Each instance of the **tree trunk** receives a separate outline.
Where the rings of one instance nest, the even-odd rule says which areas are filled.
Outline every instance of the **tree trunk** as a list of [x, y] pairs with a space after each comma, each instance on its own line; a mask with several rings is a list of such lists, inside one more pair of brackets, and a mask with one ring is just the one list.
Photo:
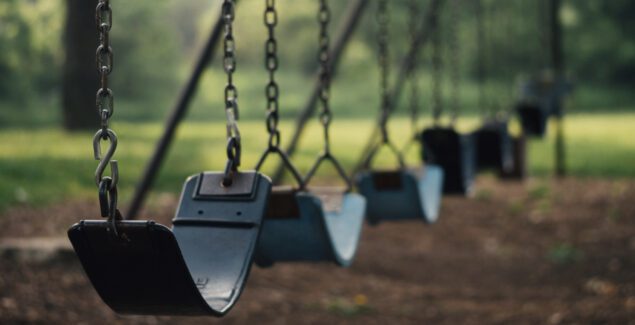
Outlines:
[[99, 118], [96, 112], [95, 95], [98, 85], [98, 77], [95, 60], [95, 53], [98, 41], [94, 10], [97, 4], [97, 0], [66, 0], [67, 8], [67, 13], [64, 40], [65, 52], [66, 56], [63, 70], [62, 103], [64, 128], [68, 130], [77, 130], [96, 129], [99, 125]]

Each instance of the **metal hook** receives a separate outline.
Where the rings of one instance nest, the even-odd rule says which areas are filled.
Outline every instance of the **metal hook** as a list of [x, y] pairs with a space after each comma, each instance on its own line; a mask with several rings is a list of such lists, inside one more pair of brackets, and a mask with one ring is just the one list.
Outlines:
[[[115, 153], [117, 145], [117, 137], [113, 130], [107, 129], [105, 130], [101, 129], [96, 132], [93, 138], [93, 147], [95, 160], [100, 160], [99, 164], [95, 172], [95, 182], [98, 187], [103, 179], [103, 175], [109, 163], [111, 170], [112, 183], [111, 187], [115, 187], [117, 185], [119, 176], [117, 161], [112, 159]], [[101, 143], [102, 138], [110, 141], [110, 146], [106, 154], [102, 156]]]

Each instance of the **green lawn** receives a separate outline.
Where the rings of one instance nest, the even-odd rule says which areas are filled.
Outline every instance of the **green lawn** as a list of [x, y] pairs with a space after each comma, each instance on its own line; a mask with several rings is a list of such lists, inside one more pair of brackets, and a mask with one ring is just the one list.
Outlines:
[[[55, 128], [29, 130], [19, 129], [7, 129], [0, 131], [0, 191], [0, 210], [18, 204], [43, 204], [74, 197], [96, 198], [96, 189], [93, 183], [93, 173], [97, 163], [92, 158], [92, 134], [86, 133], [69, 134]], [[567, 161], [570, 174], [581, 177], [602, 177], [621, 178], [635, 176], [635, 139], [632, 134], [635, 123], [635, 113], [616, 113], [612, 114], [589, 114], [568, 116], [566, 122], [567, 146]], [[181, 127], [168, 159], [165, 163], [156, 186], [156, 191], [174, 193], [178, 192], [185, 177], [203, 170], [222, 169], [224, 162], [224, 126], [219, 123], [189, 122]], [[121, 178], [120, 189], [124, 201], [128, 199], [161, 130], [161, 123], [118, 123], [113, 126], [119, 136], [120, 142], [116, 156], [119, 161]], [[371, 129], [372, 120], [335, 119], [332, 129], [333, 149], [345, 166], [351, 167], [358, 157]], [[250, 168], [254, 165], [266, 142], [263, 122], [244, 121], [240, 123], [244, 142], [244, 168]], [[553, 142], [550, 136], [545, 140], [533, 140], [530, 145], [530, 172], [537, 176], [549, 176], [552, 170]], [[295, 157], [299, 170], [306, 172], [321, 147], [321, 130], [313, 122], [302, 140], [302, 148]], [[397, 143], [403, 145], [409, 138], [409, 122], [405, 119], [397, 119], [391, 123], [391, 133]], [[464, 119], [459, 128], [466, 130], [476, 125], [477, 119]], [[323, 179], [332, 180], [333, 170], [326, 167], [322, 173]], [[282, 123], [283, 134], [288, 134], [292, 127], [291, 121]], [[417, 162], [416, 150], [410, 150], [409, 161], [413, 163]], [[391, 160], [383, 156], [379, 164], [391, 164]], [[266, 166], [265, 172], [271, 170], [274, 160]]]

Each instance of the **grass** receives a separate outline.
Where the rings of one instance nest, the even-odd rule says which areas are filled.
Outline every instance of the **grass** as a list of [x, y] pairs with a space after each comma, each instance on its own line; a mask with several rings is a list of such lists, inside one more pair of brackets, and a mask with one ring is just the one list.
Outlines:
[[[91, 133], [66, 133], [56, 128], [40, 128], [35, 129], [5, 129], [0, 131], [0, 191], [0, 209], [20, 204], [40, 205], [76, 197], [83, 198], [96, 198], [96, 189], [92, 179], [97, 162], [92, 159]], [[605, 177], [614, 178], [635, 177], [635, 140], [632, 136], [632, 127], [635, 123], [635, 113], [569, 115], [566, 121], [567, 149], [567, 164], [570, 175], [581, 177]], [[186, 122], [180, 129], [169, 156], [163, 166], [156, 184], [155, 191], [177, 193], [185, 177], [203, 170], [220, 170], [224, 164], [224, 126], [219, 122], [205, 122], [199, 120]], [[113, 124], [120, 140], [116, 156], [120, 165], [120, 193], [124, 202], [129, 199], [163, 125], [154, 123], [119, 123]], [[350, 167], [354, 165], [371, 130], [373, 119], [335, 119], [332, 128], [333, 150], [344, 166]], [[242, 121], [240, 125], [244, 140], [243, 147], [244, 168], [252, 168], [265, 145], [264, 121]], [[547, 176], [551, 174], [553, 145], [551, 137], [544, 140], [532, 140], [529, 147], [530, 171], [532, 175]], [[313, 121], [302, 139], [300, 149], [293, 158], [302, 172], [306, 172], [321, 149], [321, 131]], [[405, 119], [395, 119], [391, 124], [391, 135], [399, 145], [404, 145], [409, 137], [409, 122]], [[326, 165], [320, 172], [323, 180], [333, 181], [335, 171]], [[466, 131], [478, 124], [477, 119], [463, 119], [459, 127]], [[394, 164], [392, 157], [381, 156], [375, 165], [386, 166]], [[282, 121], [282, 134], [288, 135], [293, 126], [291, 121]], [[417, 150], [411, 150], [408, 155], [408, 162], [417, 163]], [[276, 159], [265, 164], [265, 172], [271, 171]]]

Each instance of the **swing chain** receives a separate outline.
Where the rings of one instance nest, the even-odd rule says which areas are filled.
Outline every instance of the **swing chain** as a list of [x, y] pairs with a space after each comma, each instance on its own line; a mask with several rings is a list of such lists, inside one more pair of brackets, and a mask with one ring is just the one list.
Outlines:
[[[417, 70], [418, 66], [417, 57], [413, 56], [410, 61], [409, 64], [408, 78], [410, 79], [410, 103], [411, 123], [411, 127], [415, 140], [418, 136], [418, 132], [419, 104], [419, 94], [418, 90], [419, 86], [419, 82], [417, 74]], [[408, 26], [411, 42], [413, 45], [417, 40], [417, 29], [418, 15], [420, 8], [417, 0], [410, 0], [409, 5], [410, 14]]]
[[320, 115], [320, 122], [322, 123], [324, 131], [324, 151], [325, 155], [330, 155], [330, 150], [329, 129], [332, 118], [329, 102], [330, 96], [330, 84], [331, 80], [330, 61], [330, 54], [329, 52], [330, 40], [328, 32], [328, 27], [331, 17], [331, 13], [326, 0], [320, 0], [320, 4], [318, 16], [318, 20], [320, 25], [319, 38], [319, 48], [318, 59], [320, 66], [319, 79], [320, 77], [320, 85], [319, 98], [322, 108]]
[[274, 150], [278, 148], [280, 144], [280, 133], [278, 129], [279, 119], [279, 87], [275, 79], [275, 73], [278, 67], [279, 63], [277, 55], [277, 41], [275, 37], [275, 29], [278, 19], [275, 7], [275, 0], [266, 0], [266, 8], [264, 16], [264, 22], [268, 30], [268, 38], [265, 44], [265, 67], [269, 73], [269, 81], [265, 89], [267, 101], [267, 113], [266, 124], [269, 135], [269, 150]]
[[485, 94], [486, 71], [485, 62], [485, 30], [483, 12], [483, 5], [482, 1], [478, 0], [475, 3], [475, 17], [477, 25], [476, 27], [477, 35], [477, 61], [478, 63], [477, 67], [478, 89], [478, 104], [483, 116], [488, 117], [488, 110], [486, 109]]
[[441, 46], [441, 26], [439, 16], [439, 11], [435, 15], [435, 27], [432, 36], [432, 59], [431, 57], [432, 65], [432, 94], [433, 92], [432, 104], [433, 120], [435, 125], [439, 124], [443, 109], [442, 96], [442, 80], [441, 69], [442, 69]]
[[318, 14], [318, 21], [320, 24], [320, 32], [318, 40], [319, 47], [318, 56], [318, 61], [320, 64], [320, 86], [319, 99], [322, 106], [322, 110], [320, 113], [320, 121], [324, 129], [324, 155], [330, 155], [331, 149], [329, 137], [329, 129], [333, 116], [329, 103], [331, 83], [331, 72], [330, 63], [331, 59], [329, 51], [330, 39], [328, 32], [328, 27], [331, 20], [331, 11], [326, 0], [320, 0], [320, 8]]
[[112, 90], [109, 87], [109, 82], [108, 78], [113, 68], [113, 51], [110, 45], [110, 37], [109, 33], [112, 27], [112, 11], [109, 0], [100, 0], [97, 5], [95, 15], [95, 19], [99, 34], [99, 44], [96, 51], [96, 63], [98, 72], [100, 76], [100, 87], [97, 92], [96, 97], [96, 107], [101, 120], [101, 125], [102, 133], [106, 135], [110, 118], [114, 112], [114, 98]]
[[328, 32], [328, 27], [331, 17], [331, 12], [327, 2], [329, 0], [319, 0], [319, 9], [317, 17], [319, 24], [319, 33], [318, 42], [319, 48], [318, 52], [319, 70], [319, 89], [318, 98], [321, 104], [321, 110], [319, 118], [323, 127], [324, 135], [324, 149], [306, 175], [301, 184], [305, 189], [323, 161], [330, 161], [333, 165], [341, 178], [346, 184], [345, 192], [349, 192], [352, 188], [352, 182], [339, 162], [330, 151], [329, 128], [332, 118], [332, 113], [329, 107], [331, 74], [330, 57], [329, 46], [330, 48], [330, 40]]
[[459, 13], [460, 5], [459, 0], [452, 0], [450, 31], [450, 47], [451, 54], [450, 59], [452, 68], [450, 78], [452, 93], [451, 112], [451, 124], [454, 125], [458, 117], [460, 108], [460, 57], [459, 31], [458, 27], [459, 21]]
[[241, 139], [237, 121], [239, 117], [239, 112], [237, 100], [238, 96], [237, 89], [233, 83], [233, 74], [236, 68], [235, 47], [235, 43], [233, 33], [233, 23], [235, 16], [235, 0], [224, 0], [222, 7], [222, 17], [224, 24], [224, 32], [223, 47], [224, 51], [223, 64], [224, 70], [227, 76], [227, 83], [224, 93], [226, 118], [227, 148], [226, 150], [228, 159], [225, 170], [225, 175], [223, 181], [223, 186], [228, 186], [232, 185], [234, 172], [236, 172], [241, 160]]
[[378, 5], [378, 10], [376, 15], [376, 19], [378, 24], [378, 33], [377, 37], [378, 47], [378, 60], [380, 67], [380, 92], [382, 100], [381, 105], [381, 113], [380, 124], [382, 136], [382, 143], [388, 143], [389, 141], [387, 127], [388, 119], [390, 112], [391, 99], [388, 90], [389, 67], [388, 46], [388, 39], [389, 35], [388, 28], [389, 20], [387, 0], [379, 0]]
[[[93, 138], [93, 148], [94, 158], [99, 161], [95, 174], [95, 182], [98, 188], [98, 194], [100, 205], [101, 217], [106, 217], [111, 221], [113, 232], [117, 234], [114, 222], [123, 218], [117, 208], [117, 185], [119, 177], [117, 160], [113, 160], [118, 141], [116, 134], [109, 127], [109, 121], [114, 112], [114, 98], [113, 93], [109, 86], [108, 78], [113, 69], [113, 51], [111, 46], [109, 33], [112, 27], [112, 10], [109, 0], [99, 0], [95, 12], [95, 20], [99, 33], [99, 44], [96, 51], [96, 64], [100, 79], [100, 86], [96, 94], [96, 108], [101, 121], [100, 128]], [[110, 143], [106, 155], [102, 155], [101, 144], [102, 139]], [[105, 169], [110, 165], [111, 176], [104, 176]]]

